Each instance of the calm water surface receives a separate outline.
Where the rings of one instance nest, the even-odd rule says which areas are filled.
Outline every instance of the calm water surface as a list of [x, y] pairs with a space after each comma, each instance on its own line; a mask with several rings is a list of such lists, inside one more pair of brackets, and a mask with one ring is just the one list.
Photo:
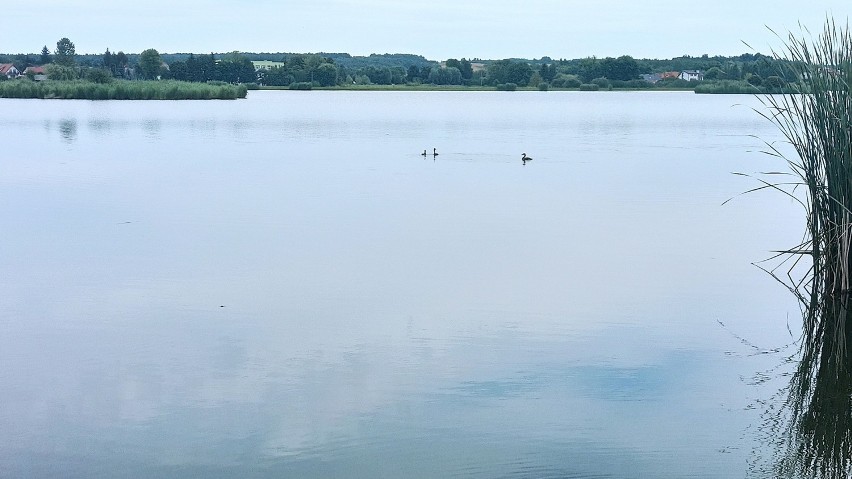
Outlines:
[[[782, 170], [781, 162], [759, 152], [763, 141], [778, 140], [774, 127], [750, 109], [758, 104], [749, 96], [701, 96], [690, 93], [464, 92], [251, 92], [246, 100], [227, 102], [117, 102], [2, 100], [0, 190], [0, 477], [520, 477], [623, 478], [744, 477], [755, 450], [756, 402], [772, 392], [750, 385], [753, 376], [773, 364], [738, 339], [769, 348], [789, 343], [788, 322], [795, 323], [799, 310], [790, 295], [750, 263], [796, 243], [803, 231], [804, 214], [780, 194], [758, 193], [720, 204], [758, 183], [730, 173]], [[441, 156], [420, 156], [435, 147]], [[521, 152], [535, 159], [523, 166]]]

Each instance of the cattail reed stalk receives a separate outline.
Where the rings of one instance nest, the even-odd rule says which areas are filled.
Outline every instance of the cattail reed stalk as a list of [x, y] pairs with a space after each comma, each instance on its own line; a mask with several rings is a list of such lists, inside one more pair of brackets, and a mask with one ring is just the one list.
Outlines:
[[[785, 158], [791, 169], [806, 189], [807, 233], [802, 244], [787, 253], [794, 256], [803, 255], [812, 262], [804, 278], [795, 280], [788, 274], [790, 288], [801, 301], [804, 319], [797, 366], [791, 380], [786, 405], [785, 449], [773, 473], [781, 477], [846, 478], [852, 474], [852, 359], [849, 346], [852, 339], [852, 94], [852, 39], [848, 24], [840, 29], [830, 18], [818, 38], [799, 38], [791, 33], [786, 40], [784, 55], [775, 55], [791, 67], [798, 93], [762, 97], [767, 113], [762, 113], [777, 125], [796, 152], [797, 159]], [[772, 148], [775, 155], [785, 157], [779, 150]]]

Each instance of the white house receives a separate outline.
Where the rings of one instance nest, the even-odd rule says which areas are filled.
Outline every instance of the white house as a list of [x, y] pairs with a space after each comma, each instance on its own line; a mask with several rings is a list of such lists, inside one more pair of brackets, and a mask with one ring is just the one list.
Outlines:
[[12, 78], [16, 78], [20, 73], [16, 67], [10, 63], [0, 64], [0, 75], [3, 75], [10, 79]]
[[265, 60], [261, 61], [251, 61], [256, 71], [263, 70], [269, 70], [275, 67], [285, 67], [287, 63], [283, 62], [268, 61]]
[[703, 79], [703, 73], [698, 70], [686, 70], [681, 72], [678, 78], [689, 81], [693, 80], [702, 81]]

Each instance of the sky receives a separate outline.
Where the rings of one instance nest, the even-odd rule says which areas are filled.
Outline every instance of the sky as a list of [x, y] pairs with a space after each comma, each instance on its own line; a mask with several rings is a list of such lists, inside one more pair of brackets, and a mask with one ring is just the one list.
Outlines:
[[630, 55], [636, 58], [669, 58], [685, 55], [734, 55], [758, 52], [767, 54], [782, 43], [769, 29], [779, 33], [800, 32], [799, 22], [814, 32], [821, 31], [827, 15], [844, 25], [852, 15], [852, 3], [848, 0], [717, 0], [709, 3], [690, 0], [612, 0], [603, 2], [587, 0], [277, 0], [157, 0], [104, 2], [100, 0], [13, 0], [13, 5], [4, 6], [4, 27], [0, 32], [0, 53], [38, 53], [45, 45], [53, 52], [59, 39], [66, 36], [75, 44], [77, 53], [102, 53], [107, 49], [135, 54], [152, 47], [163, 53], [192, 52], [344, 52], [359, 56], [374, 53], [414, 53], [436, 61], [451, 58], [574, 58]]

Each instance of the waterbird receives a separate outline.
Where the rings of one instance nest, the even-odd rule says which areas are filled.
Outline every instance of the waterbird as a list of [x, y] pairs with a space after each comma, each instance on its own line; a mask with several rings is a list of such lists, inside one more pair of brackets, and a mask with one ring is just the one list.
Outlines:
[[528, 161], [530, 161], [534, 159], [532, 158], [527, 156], [526, 153], [522, 153], [522, 162], [525, 163]]
[[425, 148], [422, 154], [422, 156], [426, 157], [427, 155], [427, 151]]
[[438, 156], [439, 154], [438, 152], [437, 154], [436, 148], [433, 148], [433, 156]]

